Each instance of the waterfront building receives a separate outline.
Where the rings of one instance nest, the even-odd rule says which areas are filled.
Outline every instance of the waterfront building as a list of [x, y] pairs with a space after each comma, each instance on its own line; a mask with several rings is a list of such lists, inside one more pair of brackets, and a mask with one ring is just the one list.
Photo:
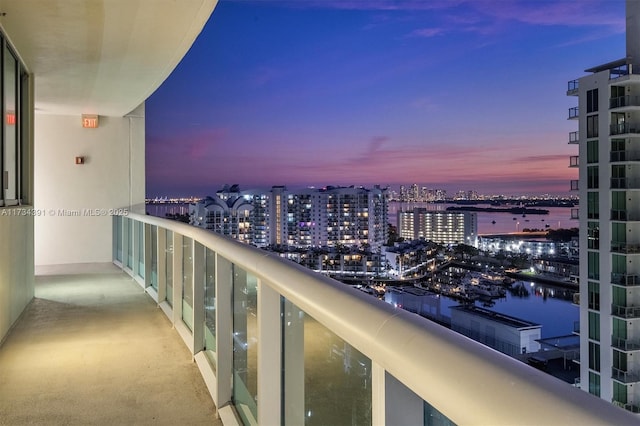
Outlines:
[[415, 208], [412, 210], [398, 212], [398, 232], [401, 237], [407, 240], [413, 240], [422, 239], [442, 244], [465, 244], [475, 246], [478, 244], [477, 223], [477, 213], [473, 212], [433, 211], [425, 208]]
[[570, 247], [570, 242], [558, 242], [541, 238], [527, 238], [523, 239], [521, 235], [510, 235], [483, 235], [478, 238], [478, 249], [492, 253], [496, 253], [505, 252], [526, 254], [534, 257], [558, 255], [564, 253], [569, 253]]
[[451, 308], [451, 326], [453, 330], [484, 344], [510, 356], [540, 351], [541, 325], [473, 305], [462, 305]]
[[196, 203], [189, 204], [189, 220], [191, 225], [201, 227], [223, 235], [227, 235], [240, 241], [260, 247], [264, 247], [269, 244], [269, 239], [267, 222], [268, 218], [269, 199], [268, 195], [255, 190], [241, 192], [237, 184], [230, 187], [226, 186], [217, 192], [215, 196], [208, 196]]
[[190, 223], [259, 247], [274, 246], [296, 249], [318, 247], [364, 247], [368, 250], [377, 251], [386, 243], [388, 236], [388, 225], [386, 189], [375, 187], [371, 189], [360, 187], [329, 187], [318, 189], [312, 188], [289, 190], [283, 186], [273, 186], [270, 191], [241, 191], [236, 184], [218, 191], [214, 197], [207, 197], [194, 205], [190, 205]]
[[[176, 410], [190, 404], [218, 407], [214, 419], [225, 424], [424, 424], [445, 418], [456, 424], [553, 424], [559, 419], [568, 424], [630, 424], [632, 415], [433, 323], [383, 303], [359, 291], [259, 249], [193, 226], [145, 214], [145, 101], [179, 63], [211, 15], [216, 0], [121, 0], [103, 1], [33, 0], [3, 2], [0, 15], [0, 75], [2, 82], [0, 149], [5, 165], [0, 213], [0, 369], [2, 376], [0, 407], [5, 421], [8, 395], [29, 413], [46, 407], [45, 422], [56, 412], [79, 420], [121, 423], [150, 420], [139, 417], [140, 405], [151, 403], [158, 423], [176, 423]], [[201, 376], [174, 377], [166, 367], [151, 369], [147, 358], [127, 360], [129, 369], [111, 362], [130, 340], [120, 329], [122, 321], [145, 330], [169, 326], [184, 347], [176, 352], [154, 338], [143, 341], [164, 359], [192, 359]], [[36, 374], [23, 374], [5, 350], [18, 341], [32, 346], [32, 353], [57, 348], [53, 362], [38, 364]], [[77, 389], [102, 388], [101, 376], [119, 385], [117, 417], [107, 419], [86, 408], [102, 402], [95, 392], [79, 393]], [[127, 374], [109, 374], [111, 369], [121, 371], [146, 370], [149, 377], [174, 379], [170, 384], [137, 391]], [[35, 299], [34, 264], [57, 274], [37, 281], [50, 283], [45, 292], [53, 300]], [[199, 392], [185, 405], [175, 398], [191, 391], [196, 380], [202, 380], [211, 397]], [[41, 323], [87, 330], [87, 334], [45, 333]], [[52, 373], [90, 377], [68, 386], [68, 376], [54, 386], [48, 380]], [[35, 314], [48, 306], [62, 315], [64, 325]], [[46, 213], [88, 208], [86, 216], [53, 216]], [[99, 356], [92, 357], [83, 349], [88, 345], [101, 347]], [[113, 291], [111, 279], [124, 284], [125, 292]], [[90, 324], [76, 324], [77, 317], [97, 319]], [[65, 290], [74, 293], [70, 298], [56, 299]], [[143, 307], [129, 317], [129, 305]], [[15, 382], [30, 382], [28, 387], [16, 389]], [[33, 328], [24, 317], [39, 318]]]
[[569, 82], [567, 95], [577, 97], [577, 106], [570, 108], [568, 119], [577, 121], [577, 129], [569, 134], [569, 143], [578, 145], [578, 155], [570, 157], [569, 166], [579, 169], [579, 179], [571, 182], [571, 188], [579, 191], [580, 199], [579, 218], [580, 224], [580, 360], [582, 389], [633, 412], [640, 412], [640, 300], [640, 190], [640, 46], [640, 1], [626, 0], [626, 53], [623, 58], [587, 69], [586, 76]]

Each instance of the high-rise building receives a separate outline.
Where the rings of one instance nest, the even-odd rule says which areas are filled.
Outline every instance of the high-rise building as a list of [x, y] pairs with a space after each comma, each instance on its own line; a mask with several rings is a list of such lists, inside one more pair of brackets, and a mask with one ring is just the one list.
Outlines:
[[571, 189], [579, 190], [580, 200], [580, 360], [582, 389], [633, 412], [640, 412], [640, 206], [640, 1], [627, 0], [626, 5], [626, 55], [621, 59], [587, 69], [588, 75], [569, 82], [567, 95], [579, 98], [576, 106], [569, 109], [569, 119], [578, 120], [578, 130], [569, 134], [569, 143], [578, 145], [578, 156], [571, 156], [569, 166], [579, 168], [579, 180], [571, 181]]
[[386, 243], [388, 235], [387, 199], [386, 190], [379, 187], [368, 189], [360, 187], [330, 187], [319, 189], [310, 188], [298, 190], [288, 190], [283, 186], [275, 186], [269, 191], [241, 191], [237, 185], [233, 185], [217, 192], [215, 197], [207, 197], [199, 202], [190, 206], [190, 223], [259, 247], [265, 247], [269, 245], [284, 246], [295, 248], [353, 246], [367, 246], [372, 249], [378, 249]]
[[398, 212], [398, 232], [401, 237], [407, 240], [413, 240], [422, 239], [444, 244], [465, 244], [477, 246], [477, 214], [473, 212], [436, 211], [428, 210], [425, 208], [415, 208], [412, 210]]

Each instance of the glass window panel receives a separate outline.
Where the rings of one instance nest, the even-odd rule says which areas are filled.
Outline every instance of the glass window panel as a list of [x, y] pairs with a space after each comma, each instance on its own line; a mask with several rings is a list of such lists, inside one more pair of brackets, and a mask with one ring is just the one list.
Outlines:
[[600, 287], [598, 282], [590, 281], [588, 283], [588, 309], [599, 310], [600, 308]]
[[600, 395], [600, 375], [596, 373], [590, 372], [589, 373], [589, 391], [590, 393], [599, 397]]
[[216, 359], [215, 355], [216, 351], [216, 279], [215, 281], [216, 273], [215, 266], [216, 254], [211, 250], [205, 247], [205, 272], [204, 276], [205, 280], [205, 311], [204, 344], [207, 355], [215, 370], [216, 366]]
[[589, 332], [589, 338], [595, 340], [600, 341], [600, 321], [599, 314], [595, 312], [588, 312]]
[[173, 306], [173, 232], [168, 230], [166, 232], [166, 239], [165, 254], [166, 258], [165, 267], [166, 291], [166, 299], [169, 305]]
[[285, 424], [326, 425], [371, 425], [371, 361], [365, 356], [300, 309], [288, 300], [283, 299], [283, 331], [284, 407]]
[[625, 404], [628, 402], [627, 390], [627, 386], [623, 384], [613, 381], [613, 401]]
[[244, 424], [256, 424], [257, 418], [257, 345], [258, 341], [257, 318], [257, 278], [236, 265], [233, 265], [233, 347], [233, 389], [232, 398], [238, 413], [242, 419]]
[[3, 157], [4, 167], [4, 171], [3, 182], [5, 190], [4, 195], [5, 202], [11, 203], [17, 199], [17, 177], [18, 173], [17, 166], [17, 133], [16, 129], [17, 105], [16, 99], [17, 65], [17, 61], [6, 45], [4, 46], [4, 76], [3, 80], [4, 96], [4, 153]]
[[588, 278], [593, 279], [599, 279], [599, 253], [590, 251], [587, 255], [588, 261]]
[[596, 371], [600, 371], [600, 345], [593, 342], [589, 342], [589, 368]]
[[183, 237], [182, 250], [182, 273], [183, 281], [182, 290], [182, 318], [185, 324], [193, 331], [193, 241], [191, 238]]
[[587, 192], [587, 209], [588, 219], [599, 219], [599, 192]]

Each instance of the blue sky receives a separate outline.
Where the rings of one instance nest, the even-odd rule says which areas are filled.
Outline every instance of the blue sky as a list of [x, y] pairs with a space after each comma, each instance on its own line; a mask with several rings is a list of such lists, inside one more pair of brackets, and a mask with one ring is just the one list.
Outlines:
[[577, 179], [577, 169], [568, 168], [570, 155], [577, 155], [577, 146], [568, 144], [568, 133], [577, 129], [577, 122], [567, 120], [568, 108], [577, 105], [577, 98], [566, 96], [567, 81], [583, 76], [583, 69], [624, 57], [624, 0], [519, 1], [323, 0], [263, 1], [221, 0], [189, 53], [147, 103], [147, 195], [208, 195], [227, 183], [239, 183], [243, 187], [399, 184], [413, 183], [455, 191], [459, 189], [508, 194], [568, 193], [570, 179]]

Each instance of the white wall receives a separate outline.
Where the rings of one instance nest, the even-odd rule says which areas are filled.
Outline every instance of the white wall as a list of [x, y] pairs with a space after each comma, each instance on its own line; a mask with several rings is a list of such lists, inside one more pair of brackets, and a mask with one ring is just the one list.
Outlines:
[[[145, 189], [145, 153], [144, 104], [125, 117], [110, 117], [100, 116], [99, 127], [95, 129], [82, 129], [80, 116], [49, 115], [36, 113], [35, 120], [34, 198], [36, 211], [43, 214], [35, 218], [35, 265], [45, 265], [75, 263], [108, 262], [112, 261], [112, 222], [108, 210], [144, 203]], [[84, 209], [103, 209], [97, 216], [90, 216]], [[85, 164], [75, 165], [75, 156], [84, 156]]]
[[24, 309], [34, 296], [34, 281], [33, 220], [31, 216], [14, 215], [14, 213], [29, 209], [20, 207], [21, 208], [12, 208], [0, 209], [0, 260], [0, 342]]

